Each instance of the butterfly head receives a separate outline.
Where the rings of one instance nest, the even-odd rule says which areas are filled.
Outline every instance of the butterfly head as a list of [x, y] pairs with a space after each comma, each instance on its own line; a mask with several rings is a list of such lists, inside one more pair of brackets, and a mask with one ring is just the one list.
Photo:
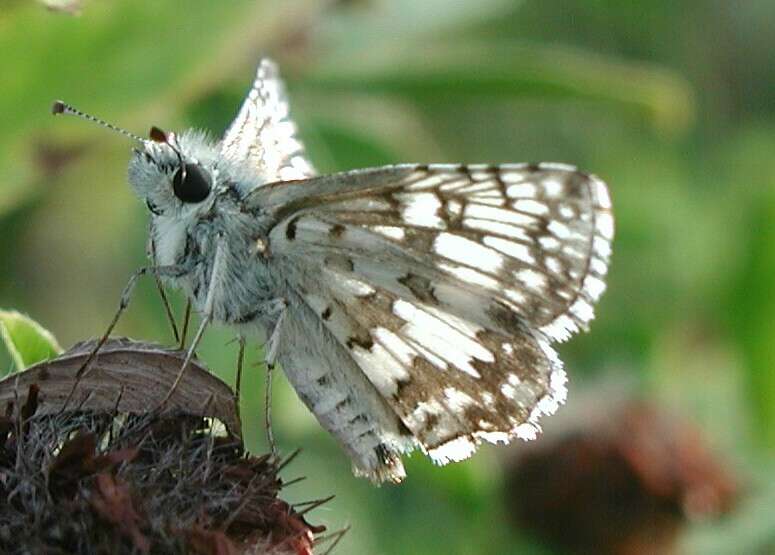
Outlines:
[[134, 154], [129, 166], [129, 180], [136, 193], [146, 204], [151, 212], [156, 215], [185, 215], [209, 209], [213, 203], [216, 193], [222, 188], [218, 163], [218, 152], [215, 146], [201, 133], [194, 131], [185, 132], [180, 135], [165, 132], [153, 126], [149, 140], [143, 140], [141, 146], [134, 149]]
[[148, 140], [81, 111], [61, 101], [55, 101], [52, 107], [52, 113], [75, 115], [120, 133], [136, 141], [138, 145], [133, 150], [134, 154], [129, 166], [129, 180], [137, 195], [143, 200], [154, 215], [186, 216], [209, 210], [217, 193], [228, 187], [217, 168], [218, 152], [216, 145], [202, 133], [192, 130], [181, 134], [167, 133], [156, 127], [151, 128]]

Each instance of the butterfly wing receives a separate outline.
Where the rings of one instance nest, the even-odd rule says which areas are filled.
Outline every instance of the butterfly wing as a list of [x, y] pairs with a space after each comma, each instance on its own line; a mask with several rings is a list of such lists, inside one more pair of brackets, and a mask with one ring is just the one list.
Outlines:
[[316, 171], [306, 157], [304, 147], [297, 135], [297, 128], [294, 122], [290, 119], [288, 99], [276, 65], [268, 59], [262, 59], [259, 64], [255, 81], [236, 118], [225, 134], [221, 142], [221, 154], [228, 159], [241, 163], [247, 162], [257, 170], [265, 182], [300, 179], [314, 175]]
[[315, 315], [425, 451], [438, 463], [467, 458], [481, 441], [505, 442], [516, 436], [531, 439], [539, 430], [538, 417], [553, 412], [565, 396], [565, 375], [549, 341], [565, 339], [593, 319], [593, 305], [603, 292], [613, 231], [610, 200], [603, 182], [565, 165], [541, 164], [493, 166], [390, 166], [262, 187], [250, 196], [247, 205], [276, 221], [269, 234], [270, 263]]

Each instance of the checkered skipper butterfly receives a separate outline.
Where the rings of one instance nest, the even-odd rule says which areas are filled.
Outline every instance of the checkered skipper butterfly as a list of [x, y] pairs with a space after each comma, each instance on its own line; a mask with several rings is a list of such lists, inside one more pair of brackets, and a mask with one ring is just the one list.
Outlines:
[[[505, 443], [515, 437], [530, 439], [538, 434], [540, 416], [553, 413], [566, 396], [565, 373], [550, 343], [566, 339], [593, 320], [593, 306], [604, 290], [614, 226], [607, 188], [600, 179], [563, 164], [447, 165], [406, 164], [317, 176], [299, 141], [275, 64], [263, 59], [249, 95], [222, 140], [216, 144], [197, 131], [169, 135], [155, 128], [135, 152], [129, 167], [129, 181], [151, 212], [150, 241], [154, 269], [189, 297], [203, 319], [190, 354], [209, 321], [230, 325], [241, 335], [267, 334], [266, 362], [280, 364], [300, 398], [350, 455], [356, 473], [377, 481], [400, 481], [405, 475], [400, 456], [418, 447], [439, 464], [467, 459], [481, 442]], [[56, 112], [77, 112], [59, 102]]]

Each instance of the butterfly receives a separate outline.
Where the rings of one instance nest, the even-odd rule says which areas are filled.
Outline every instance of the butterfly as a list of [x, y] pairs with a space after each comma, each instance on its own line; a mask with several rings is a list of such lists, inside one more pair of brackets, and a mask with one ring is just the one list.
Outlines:
[[203, 318], [192, 349], [210, 321], [231, 326], [241, 337], [266, 336], [266, 363], [280, 365], [301, 400], [350, 456], [355, 473], [377, 482], [400, 482], [406, 475], [401, 456], [419, 448], [439, 465], [470, 457], [482, 442], [507, 443], [513, 438], [532, 439], [540, 432], [539, 418], [553, 413], [566, 398], [566, 373], [550, 343], [565, 340], [593, 320], [593, 306], [604, 291], [614, 229], [610, 196], [602, 180], [565, 164], [401, 164], [318, 176], [299, 138], [275, 63], [262, 59], [252, 87], [237, 116], [219, 142], [194, 129], [177, 135], [152, 128], [150, 140], [141, 139], [129, 164], [129, 181], [150, 212], [150, 252], [155, 271], [186, 294]]

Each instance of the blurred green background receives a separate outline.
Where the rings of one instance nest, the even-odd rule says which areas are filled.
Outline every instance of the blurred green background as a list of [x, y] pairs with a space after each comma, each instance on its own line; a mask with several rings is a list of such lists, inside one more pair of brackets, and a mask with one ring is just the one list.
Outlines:
[[[50, 10], [32, 0], [1, 0], [0, 9], [0, 307], [25, 311], [53, 332], [63, 346], [104, 331], [130, 273], [145, 263], [146, 209], [131, 194], [125, 176], [130, 146], [124, 138], [85, 122], [49, 116], [50, 101], [58, 97], [141, 135], [152, 125], [173, 130], [197, 125], [220, 135], [235, 114], [262, 54], [277, 59], [288, 84], [294, 114], [313, 161], [321, 172], [398, 162], [510, 162], [548, 160], [572, 163], [602, 176], [610, 185], [618, 224], [610, 280], [591, 331], [559, 347], [571, 379], [570, 398], [614, 380], [692, 420], [745, 483], [746, 493], [737, 510], [721, 521], [692, 525], [682, 537], [680, 550], [689, 553], [775, 553], [775, 244], [775, 3], [770, 0], [686, 0], [549, 2], [502, 0], [391, 0], [153, 1], [147, 0], [83, 1], [80, 17]], [[418, 454], [408, 460], [408, 479], [402, 486], [377, 488], [351, 476], [348, 460], [279, 378], [274, 393], [275, 436], [285, 452], [303, 445], [304, 453], [285, 474], [309, 477], [284, 493], [290, 502], [337, 494], [337, 499], [312, 514], [311, 520], [334, 528], [353, 525], [337, 554], [552, 553], [532, 536], [510, 526], [502, 487], [504, 448], [484, 448], [468, 462], [437, 469]], [[143, 284], [117, 331], [123, 335], [170, 343], [170, 335], [152, 280]], [[257, 451], [264, 450], [262, 419], [263, 372], [255, 343], [244, 386], [247, 441]], [[227, 331], [209, 332], [200, 355], [219, 374], [233, 381], [236, 347]], [[1, 353], [0, 369], [10, 368], [10, 357]]]

